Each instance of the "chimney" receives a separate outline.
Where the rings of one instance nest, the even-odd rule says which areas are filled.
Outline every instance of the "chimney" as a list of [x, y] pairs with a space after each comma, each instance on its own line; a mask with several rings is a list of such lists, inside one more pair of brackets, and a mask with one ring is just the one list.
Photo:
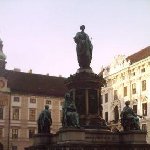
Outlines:
[[18, 68], [14, 68], [14, 71], [17, 72], [21, 72], [21, 69]]
[[32, 74], [32, 69], [31, 69], [27, 72], [30, 73]]

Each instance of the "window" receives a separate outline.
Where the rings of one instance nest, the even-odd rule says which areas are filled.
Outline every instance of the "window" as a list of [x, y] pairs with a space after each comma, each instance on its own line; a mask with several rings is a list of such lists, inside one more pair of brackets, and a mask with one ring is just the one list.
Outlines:
[[0, 127], [0, 138], [4, 137], [3, 136], [3, 128]]
[[124, 97], [127, 96], [127, 87], [128, 86], [124, 87]]
[[18, 137], [18, 129], [12, 129], [12, 139], [17, 139]]
[[141, 71], [142, 73], [145, 72], [145, 68], [142, 68]]
[[51, 105], [51, 100], [46, 100], [46, 104], [49, 105]]
[[105, 96], [105, 103], [109, 102], [108, 101], [108, 93], [106, 93]]
[[142, 124], [142, 131], [147, 131], [147, 127], [146, 124]]
[[119, 120], [119, 113], [118, 106], [115, 106], [114, 111], [114, 120], [116, 124]]
[[29, 120], [31, 121], [35, 121], [36, 117], [36, 109], [32, 108], [30, 109], [29, 110]]
[[12, 150], [17, 150], [17, 146], [12, 146]]
[[103, 104], [103, 95], [101, 95], [101, 104]]
[[20, 101], [19, 97], [17, 97], [15, 96], [13, 100], [15, 102], [19, 102]]
[[131, 72], [133, 73], [130, 75], [135, 76], [135, 72]]
[[15, 107], [11, 109], [13, 109], [13, 117], [12, 115], [13, 118], [11, 119], [15, 120], [19, 120], [19, 107]]
[[142, 106], [142, 114], [143, 116], [147, 116], [147, 103], [143, 103]]
[[35, 133], [35, 128], [31, 128], [30, 130], [29, 128], [29, 138], [33, 138], [33, 137]]
[[132, 94], [136, 94], [136, 84], [134, 84], [136, 83], [132, 84]]
[[137, 105], [133, 105], [133, 112], [137, 114]]
[[0, 120], [3, 120], [3, 108], [4, 107], [0, 106]]
[[108, 112], [105, 112], [105, 121], [108, 122]]
[[114, 90], [114, 100], [117, 100], [118, 98], [117, 90]]
[[143, 80], [142, 83], [142, 91], [145, 91], [146, 89], [146, 80]]
[[36, 99], [34, 98], [30, 98], [30, 103], [36, 103]]

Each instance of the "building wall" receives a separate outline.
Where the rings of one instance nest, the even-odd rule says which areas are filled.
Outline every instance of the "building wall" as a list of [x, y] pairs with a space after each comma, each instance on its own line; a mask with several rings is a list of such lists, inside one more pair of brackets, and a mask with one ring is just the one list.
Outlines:
[[3, 119], [0, 119], [0, 127], [2, 130], [2, 134], [0, 139], [0, 143], [4, 145], [5, 147], [5, 149], [4, 150], [8, 148], [7, 145], [7, 144], [9, 140], [8, 134], [9, 126], [9, 101], [10, 97], [9, 93], [1, 93], [0, 91], [0, 107], [4, 108], [3, 109]]
[[10, 141], [8, 134], [9, 136], [10, 121], [9, 122], [10, 112], [10, 91], [7, 87], [7, 81], [4, 77], [0, 77], [0, 106], [1, 110], [0, 114], [1, 113], [0, 117], [1, 115], [0, 120], [0, 128], [1, 132], [0, 143], [1, 144], [3, 145], [4, 149], [5, 150], [9, 148], [7, 143], [9, 142], [9, 139]]
[[[142, 105], [143, 103], [147, 103], [147, 115], [142, 118], [144, 119], [140, 119], [140, 124], [142, 129], [142, 124], [146, 124], [147, 129], [148, 133], [147, 137], [147, 141], [150, 142], [150, 57], [148, 57], [137, 62], [133, 64], [126, 60], [124, 56], [119, 55], [118, 58], [117, 56], [109, 67], [104, 69], [103, 76], [106, 80], [107, 84], [103, 87], [101, 93], [102, 93], [103, 105], [102, 103], [103, 109], [103, 117], [107, 119], [105, 111], [106, 112], [108, 112], [108, 124], [112, 127], [116, 127], [120, 130], [122, 130], [121, 125], [120, 127], [120, 122], [115, 122], [115, 112], [114, 110], [116, 106], [118, 106], [119, 118], [120, 120], [120, 114], [122, 110], [125, 105], [125, 101], [130, 100], [131, 105], [129, 106], [133, 107], [133, 105], [137, 105], [137, 114], [142, 115], [143, 115]], [[146, 79], [146, 90], [142, 91], [142, 81]], [[134, 95], [132, 91], [132, 86], [135, 82], [136, 86], [136, 92]], [[124, 94], [124, 87], [127, 87], [127, 94], [125, 97]], [[108, 102], [105, 102], [105, 94], [108, 93]], [[114, 95], [116, 89], [117, 93], [117, 96]]]
[[[24, 150], [24, 147], [28, 147], [28, 146], [32, 145], [32, 138], [29, 138], [29, 129], [35, 129], [35, 133], [37, 133], [37, 119], [40, 113], [44, 108], [45, 105], [47, 101], [49, 102], [49, 106], [51, 113], [53, 122], [51, 128], [51, 133], [56, 133], [61, 126], [61, 115], [60, 113], [62, 109], [62, 103], [65, 99], [62, 97], [56, 97], [52, 96], [48, 97], [46, 96], [28, 95], [16, 93], [4, 93], [4, 91], [3, 91], [1, 92], [0, 93], [0, 107], [2, 106], [4, 107], [4, 111], [3, 113], [4, 117], [0, 122], [0, 128], [3, 128], [3, 135], [1, 139], [0, 137], [0, 143], [4, 145], [4, 150], [8, 150], [8, 148], [12, 150], [13, 147], [17, 146], [17, 150]], [[35, 119], [31, 121], [30, 119], [29, 121], [29, 110], [31, 109], [35, 109]], [[15, 119], [14, 118], [13, 109], [15, 108], [19, 109], [19, 118]], [[18, 138], [13, 138], [12, 136], [14, 128], [18, 130]], [[31, 104], [30, 99], [34, 99], [35, 101], [34, 102], [36, 103], [32, 103]], [[19, 100], [13, 100], [18, 96]]]

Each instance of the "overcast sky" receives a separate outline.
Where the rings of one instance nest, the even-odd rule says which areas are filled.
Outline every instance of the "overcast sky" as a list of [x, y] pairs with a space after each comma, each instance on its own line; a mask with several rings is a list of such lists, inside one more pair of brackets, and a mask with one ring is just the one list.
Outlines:
[[28, 72], [29, 68], [33, 70], [33, 73], [44, 74], [48, 73], [51, 75], [57, 76], [61, 75], [67, 77], [71, 74], [75, 74], [79, 67], [78, 65], [76, 53], [76, 45], [73, 39], [76, 33], [80, 31], [79, 26], [83, 24], [86, 26], [85, 32], [92, 38], [93, 50], [93, 57], [91, 65], [95, 73], [99, 73], [102, 66], [108, 65], [116, 55], [121, 54], [128, 56], [150, 45], [150, 0], [0, 0], [0, 37], [3, 41], [4, 46], [3, 51], [7, 57], [7, 63], [6, 68], [11, 70], [15, 68], [19, 68], [24, 72]]

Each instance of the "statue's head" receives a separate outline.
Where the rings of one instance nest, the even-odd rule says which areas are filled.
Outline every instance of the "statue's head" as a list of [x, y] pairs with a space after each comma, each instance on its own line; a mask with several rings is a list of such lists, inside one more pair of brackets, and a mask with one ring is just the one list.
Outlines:
[[70, 93], [67, 92], [65, 95], [65, 100], [68, 100], [70, 97]]
[[130, 105], [130, 101], [126, 101], [125, 104], [125, 105], [129, 106], [127, 105]]
[[47, 109], [48, 111], [49, 107], [48, 105], [47, 105], [45, 105], [45, 109]]
[[81, 25], [80, 28], [80, 30], [84, 31], [85, 29], [85, 25]]

